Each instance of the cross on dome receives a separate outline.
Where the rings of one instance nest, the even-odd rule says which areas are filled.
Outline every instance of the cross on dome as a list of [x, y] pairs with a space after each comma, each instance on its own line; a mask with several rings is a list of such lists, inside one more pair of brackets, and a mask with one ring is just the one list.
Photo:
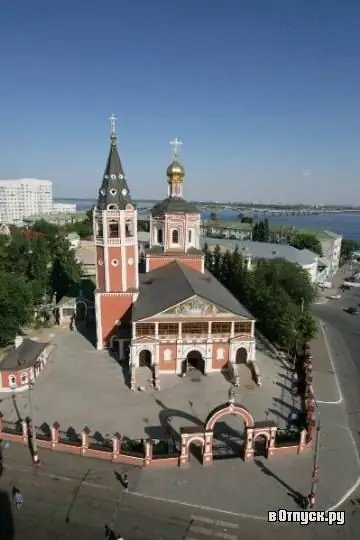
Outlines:
[[169, 143], [172, 147], [173, 156], [174, 160], [178, 157], [179, 151], [179, 149], [183, 144], [177, 137]]
[[116, 122], [118, 119], [113, 113], [109, 118], [111, 125], [111, 134], [112, 136], [116, 135]]

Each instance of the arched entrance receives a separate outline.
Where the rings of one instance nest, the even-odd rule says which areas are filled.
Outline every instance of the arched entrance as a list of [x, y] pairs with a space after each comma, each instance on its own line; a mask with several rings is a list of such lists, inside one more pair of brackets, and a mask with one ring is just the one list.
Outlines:
[[246, 454], [248, 431], [253, 429], [254, 425], [254, 421], [252, 416], [247, 409], [236, 404], [230, 403], [221, 405], [213, 410], [209, 415], [205, 424], [205, 433], [213, 430], [212, 453], [212, 460], [239, 457], [246, 458]]
[[78, 301], [76, 307], [76, 317], [77, 321], [85, 321], [86, 317], [87, 307], [84, 301]]
[[246, 428], [244, 420], [239, 416], [234, 414], [228, 413], [221, 418], [214, 426], [213, 431], [213, 441], [212, 445], [213, 457], [214, 460], [226, 459], [243, 456], [244, 450], [245, 436]]
[[139, 354], [139, 367], [147, 367], [151, 369], [152, 365], [152, 356], [151, 352], [147, 349], [143, 349]]
[[246, 364], [247, 362], [248, 353], [246, 349], [244, 347], [240, 347], [236, 352], [236, 356], [235, 361], [237, 365]]
[[267, 457], [267, 452], [269, 441], [269, 436], [264, 434], [260, 434], [255, 437], [255, 438], [253, 442], [254, 446], [254, 457]]
[[202, 440], [201, 439], [193, 438], [188, 444], [188, 450], [189, 460], [191, 459], [190, 456], [193, 456], [197, 462], [202, 463], [203, 461], [203, 454], [204, 444]]
[[183, 374], [188, 372], [192, 373], [196, 372], [203, 375], [205, 372], [205, 362], [201, 353], [197, 350], [193, 350], [188, 353], [186, 358], [183, 362]]

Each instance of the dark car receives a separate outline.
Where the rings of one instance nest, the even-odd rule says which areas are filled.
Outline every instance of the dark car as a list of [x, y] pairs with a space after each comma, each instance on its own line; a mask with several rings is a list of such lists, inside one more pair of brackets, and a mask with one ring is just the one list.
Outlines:
[[359, 315], [360, 313], [360, 309], [357, 307], [349, 307], [343, 310], [352, 315]]

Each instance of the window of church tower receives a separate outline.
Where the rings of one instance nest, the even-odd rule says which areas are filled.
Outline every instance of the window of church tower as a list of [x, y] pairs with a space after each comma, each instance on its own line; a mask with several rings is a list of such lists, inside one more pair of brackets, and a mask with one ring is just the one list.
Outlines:
[[131, 219], [127, 219], [125, 223], [125, 229], [126, 237], [133, 237], [134, 235], [134, 231], [133, 222]]
[[107, 209], [110, 210], [118, 210], [118, 206], [115, 204], [111, 204], [109, 205], [108, 205]]
[[97, 221], [96, 224], [96, 236], [101, 237], [103, 236], [103, 225], [101, 221]]
[[172, 232], [172, 237], [171, 235], [172, 240], [172, 244], [179, 244], [179, 230], [177, 229], [173, 229]]
[[119, 222], [109, 222], [109, 237], [112, 238], [118, 238], [119, 236]]
[[157, 243], [159, 244], [163, 244], [163, 229], [161, 228], [160, 227], [157, 231]]

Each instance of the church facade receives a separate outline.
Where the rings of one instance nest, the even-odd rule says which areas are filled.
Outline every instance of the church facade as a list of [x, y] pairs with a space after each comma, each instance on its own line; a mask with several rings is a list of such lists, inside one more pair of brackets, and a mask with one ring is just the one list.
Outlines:
[[146, 366], [151, 370], [154, 386], [159, 389], [161, 376], [166, 374], [185, 375], [192, 367], [205, 375], [228, 368], [235, 377], [238, 364], [255, 362], [255, 320], [245, 307], [204, 268], [204, 255], [200, 248], [200, 214], [198, 209], [183, 198], [184, 169], [178, 160], [178, 140], [173, 141], [174, 152], [173, 161], [166, 170], [168, 188], [167, 197], [152, 208], [150, 224], [150, 246], [146, 254], [144, 272], [139, 269], [137, 229], [137, 214], [118, 152], [114, 117], [112, 123], [110, 150], [93, 216], [94, 237], [96, 256], [96, 281], [95, 304], [97, 349], [117, 349], [119, 360], [129, 364], [131, 389], [136, 389], [136, 376], [139, 369]]

